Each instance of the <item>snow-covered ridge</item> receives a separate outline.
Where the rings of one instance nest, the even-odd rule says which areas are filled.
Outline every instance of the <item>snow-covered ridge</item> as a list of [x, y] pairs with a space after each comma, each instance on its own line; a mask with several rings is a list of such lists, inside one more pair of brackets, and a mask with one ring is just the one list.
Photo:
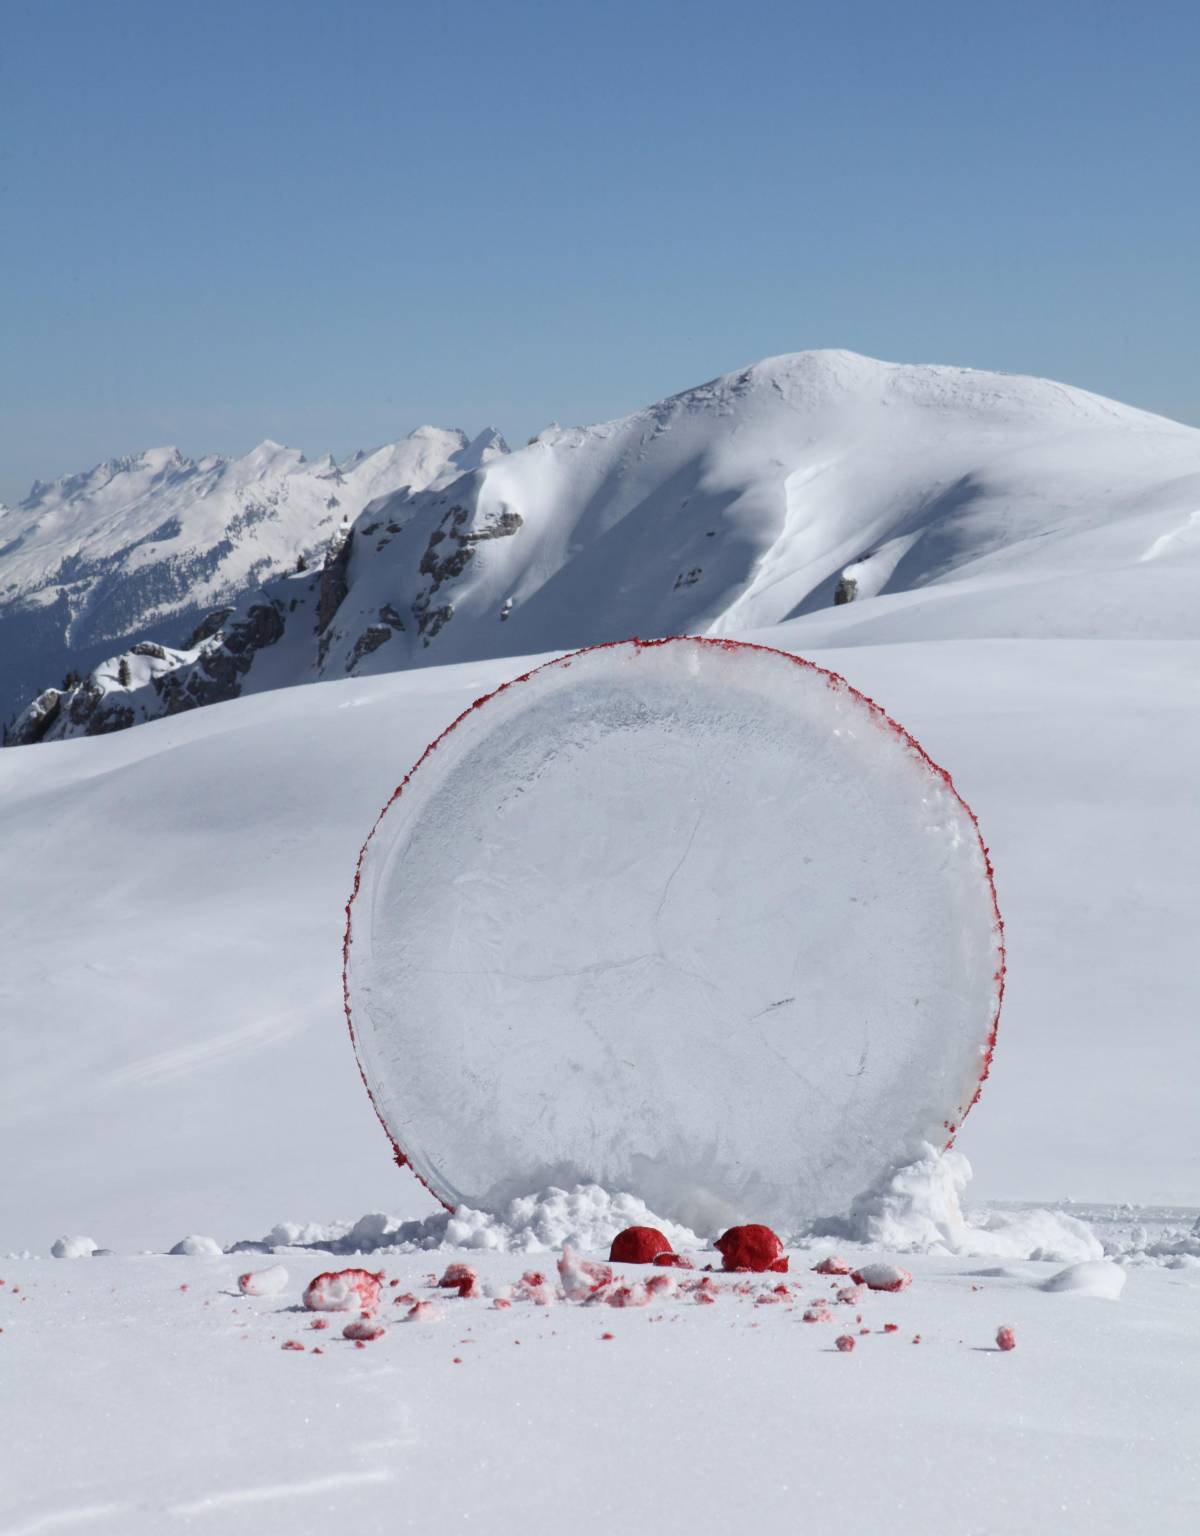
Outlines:
[[[356, 484], [360, 509], [351, 526], [317, 520], [327, 552], [319, 592], [300, 603], [295, 585], [246, 580], [236, 623], [248, 624], [247, 603], [274, 607], [283, 625], [268, 645], [244, 649], [233, 692], [443, 663], [540, 653], [637, 635], [734, 633], [802, 618], [806, 645], [872, 644], [900, 639], [1118, 636], [1167, 639], [1200, 635], [1199, 431], [1051, 381], [947, 367], [889, 364], [839, 350], [770, 358], [614, 421], [587, 428], [552, 427], [512, 454], [492, 434], [453, 448], [439, 441], [405, 449], [405, 465], [366, 475], [372, 460], [305, 467], [325, 491], [331, 476]], [[123, 697], [119, 655], [83, 684], [84, 696], [44, 697], [17, 726], [17, 742], [109, 730], [212, 695], [204, 657], [184, 653], [170, 663], [177, 680], [153, 696]], [[189, 596], [211, 607], [213, 582], [190, 586]], [[348, 515], [354, 498], [339, 485], [339, 513]], [[183, 475], [167, 463], [137, 474]]]
[[426, 426], [395, 443], [336, 462], [329, 456], [310, 464], [299, 451], [266, 440], [241, 458], [188, 459], [171, 446], [104, 463], [89, 471], [35, 486], [17, 508], [0, 508], [0, 650], [5, 660], [0, 696], [0, 720], [69, 669], [86, 673], [110, 655], [115, 676], [121, 652], [141, 639], [177, 648], [209, 611], [251, 602], [262, 584], [304, 565], [320, 565], [330, 540], [374, 498], [404, 488], [418, 489], [456, 477], [505, 447], [498, 434], [488, 431], [472, 442], [461, 432]]

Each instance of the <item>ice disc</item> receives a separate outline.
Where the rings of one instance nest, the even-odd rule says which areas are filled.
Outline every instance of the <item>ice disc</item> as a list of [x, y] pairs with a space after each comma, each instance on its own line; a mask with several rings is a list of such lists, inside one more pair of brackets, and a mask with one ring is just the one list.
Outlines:
[[442, 1201], [495, 1211], [516, 1195], [587, 1181], [638, 1194], [657, 1212], [707, 1233], [739, 1216], [790, 1228], [813, 1215], [837, 1213], [918, 1140], [946, 1143], [973, 1102], [990, 1061], [1003, 985], [1002, 931], [987, 857], [974, 817], [947, 776], [902, 728], [838, 676], [781, 651], [721, 640], [684, 638], [601, 646], [550, 662], [477, 702], [432, 745], [390, 799], [364, 847], [347, 915], [345, 1003], [364, 1078], [394, 1146]]

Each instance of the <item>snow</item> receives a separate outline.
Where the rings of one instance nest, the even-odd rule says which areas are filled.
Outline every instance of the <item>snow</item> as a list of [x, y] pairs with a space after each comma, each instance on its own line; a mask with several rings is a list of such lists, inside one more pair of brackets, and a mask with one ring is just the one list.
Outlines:
[[97, 1251], [98, 1245], [94, 1239], [84, 1235], [68, 1236], [64, 1235], [56, 1239], [51, 1246], [52, 1257], [72, 1259], [90, 1257]]
[[7, 660], [0, 692], [0, 722], [45, 686], [56, 684], [68, 666], [85, 672], [136, 640], [151, 639], [178, 648], [201, 615], [217, 606], [239, 603], [268, 580], [295, 568], [300, 556], [318, 565], [338, 525], [353, 520], [374, 499], [405, 487], [417, 492], [487, 463], [507, 447], [492, 429], [470, 442], [463, 432], [424, 427], [404, 439], [335, 464], [329, 458], [311, 465], [300, 452], [267, 440], [238, 459], [187, 459], [171, 446], [102, 464], [88, 472], [37, 485], [18, 507], [0, 509], [0, 643]]
[[260, 1239], [242, 1238], [234, 1245], [238, 1250], [271, 1252], [296, 1247], [322, 1247], [338, 1253], [408, 1253], [446, 1249], [516, 1253], [551, 1253], [567, 1245], [590, 1249], [605, 1249], [619, 1232], [630, 1226], [654, 1224], [676, 1249], [698, 1248], [702, 1240], [688, 1228], [659, 1218], [634, 1194], [609, 1192], [593, 1184], [564, 1189], [552, 1186], [544, 1191], [516, 1197], [496, 1214], [464, 1206], [405, 1221], [380, 1212], [366, 1214], [354, 1223], [280, 1223]]
[[[526, 656], [628, 637], [686, 633], [733, 635], [799, 621], [801, 650], [952, 638], [1196, 639], [1200, 431], [1050, 381], [955, 368], [887, 363], [835, 350], [773, 357], [607, 424], [550, 431], [514, 454], [490, 431], [473, 441], [425, 427], [404, 444], [340, 466], [295, 464], [276, 446], [251, 465], [247, 506], [215, 521], [193, 478], [165, 481], [194, 547], [171, 577], [212, 602], [267, 602], [278, 611], [285, 638], [241, 650], [237, 692], [500, 656]], [[119, 683], [118, 627], [100, 620], [109, 611], [174, 614], [162, 569], [104, 565], [100, 548], [67, 556], [81, 561], [79, 582], [64, 586], [77, 666], [106, 665], [89, 686], [113, 695], [110, 709], [57, 724], [58, 735], [122, 728], [127, 706], [135, 722], [208, 685], [202, 656], [174, 655], [172, 692], [127, 698]], [[311, 559], [307, 597], [277, 573], [295, 566], [306, 475], [328, 565]], [[34, 582], [22, 598], [43, 638], [62, 629], [53, 577], [37, 532]], [[290, 527], [287, 560], [253, 558], [254, 547]], [[67, 652], [29, 681], [28, 694], [59, 681]], [[159, 633], [137, 630], [178, 652], [185, 629], [175, 618]], [[121, 512], [121, 539], [155, 531]], [[97, 527], [107, 486], [85, 486]], [[175, 545], [149, 542], [144, 557], [152, 562]], [[290, 464], [280, 485], [255, 479]], [[164, 489], [150, 499], [161, 523]]]
[[[1200, 1435], [1200, 1127], [1193, 1107], [1200, 1052], [1194, 1017], [1200, 810], [1188, 766], [1200, 759], [1195, 432], [1037, 381], [901, 369], [830, 355], [755, 369], [604, 429], [563, 429], [459, 482], [472, 516], [495, 516], [510, 493], [522, 528], [476, 546], [449, 622], [429, 645], [380, 646], [345, 676], [353, 625], [327, 656], [328, 684], [260, 692], [111, 735], [0, 752], [0, 1160], [0, 1245], [23, 1254], [0, 1263], [0, 1436], [7, 1451], [0, 1528], [22, 1536], [76, 1526], [104, 1536], [187, 1527], [270, 1536], [348, 1525], [359, 1531], [600, 1529], [647, 1524], [706, 1530], [754, 1522], [786, 1531], [800, 1522], [913, 1536], [954, 1522], [990, 1536], [1194, 1530]], [[758, 1304], [769, 1277], [703, 1274], [711, 1256], [644, 1202], [565, 1182], [501, 1210], [445, 1212], [388, 1154], [346, 1040], [337, 969], [354, 856], [379, 808], [430, 741], [469, 703], [556, 648], [641, 615], [662, 628], [715, 627], [808, 656], [877, 700], [947, 766], [987, 832], [1007, 924], [1009, 988], [993, 1072], [948, 1158], [914, 1146], [822, 1234], [789, 1230], [789, 1296]], [[602, 1265], [616, 1229], [658, 1225], [698, 1267], [641, 1307], [559, 1302], [556, 1249]], [[385, 1269], [382, 1338], [353, 1342], [295, 1310], [314, 1276], [357, 1264]], [[353, 607], [417, 567], [437, 513], [418, 496], [401, 499], [418, 547], [410, 565], [366, 553], [348, 595]], [[835, 1247], [849, 1265], [902, 1266], [913, 1284], [839, 1304], [845, 1278], [811, 1271]], [[243, 1297], [237, 1278], [277, 1247], [289, 1278], [275, 1297]], [[91, 1232], [117, 1252], [100, 1263], [43, 1261], [59, 1235]], [[482, 1284], [478, 1301], [427, 1288], [430, 1270], [466, 1258]], [[1101, 1276], [1118, 1303], [1044, 1286], [1066, 1267]], [[312, 676], [312, 650], [286, 636], [276, 681]], [[863, 578], [854, 602], [827, 606], [846, 565]], [[877, 596], [865, 595], [902, 540], [914, 535]], [[687, 545], [691, 537], [740, 551], [710, 562]], [[652, 1272], [614, 1269], [613, 1295]]]
[[1127, 1276], [1124, 1269], [1107, 1259], [1095, 1259], [1071, 1265], [1047, 1279], [1042, 1286], [1043, 1290], [1055, 1293], [1070, 1292], [1086, 1296], [1115, 1300], [1119, 1298], [1125, 1286]]
[[238, 1277], [239, 1288], [243, 1295], [258, 1296], [272, 1296], [278, 1294], [288, 1284], [288, 1270], [280, 1264], [257, 1271], [246, 1272]]
[[973, 1173], [969, 1160], [959, 1151], [941, 1151], [927, 1144], [917, 1158], [890, 1169], [854, 1199], [847, 1214], [817, 1222], [815, 1231], [901, 1252], [941, 1252], [966, 1255], [1057, 1260], [1098, 1258], [1102, 1251], [1099, 1241], [1084, 1223], [1065, 1212], [1036, 1209], [1013, 1213], [992, 1210], [967, 1217], [962, 1200]]
[[[101, 1265], [5, 1264], [0, 1299], [4, 1371], [21, 1389], [0, 1399], [10, 1472], [0, 1490], [0, 1527], [15, 1534], [79, 1526], [109, 1536], [195, 1525], [213, 1533], [316, 1533], [335, 1521], [365, 1533], [475, 1526], [496, 1533], [558, 1529], [565, 1509], [582, 1535], [643, 1523], [653, 1509], [656, 1529], [709, 1530], [737, 1524], [753, 1489], [755, 1525], [790, 1530], [800, 1512], [848, 1531], [882, 1528], [903, 1536], [940, 1528], [955, 1508], [965, 1529], [1017, 1536], [1051, 1523], [1064, 1536], [1144, 1530], [1183, 1536], [1194, 1527], [1200, 1343], [1194, 1324], [1200, 1276], [1149, 1268], [1132, 1271], [1120, 1305], [1099, 1307], [1041, 1290], [1049, 1264], [1018, 1278], [982, 1279], [959, 1259], [915, 1256], [909, 1290], [866, 1298], [860, 1326], [843, 1307], [841, 1328], [803, 1325], [801, 1300], [759, 1307], [754, 1299], [778, 1277], [718, 1277], [714, 1304], [658, 1296], [646, 1308], [445, 1300], [440, 1321], [393, 1328], [362, 1349], [292, 1311], [311, 1273], [301, 1268], [275, 1301], [249, 1303], [237, 1293], [238, 1260], [118, 1258]], [[384, 1296], [413, 1291], [430, 1308], [427, 1267], [418, 1255], [389, 1262]], [[472, 1259], [489, 1286], [515, 1283], [522, 1261], [499, 1253]], [[994, 1345], [998, 1325], [1013, 1328], [1019, 1347], [1005, 1354]], [[855, 1337], [855, 1351], [839, 1355], [837, 1334]], [[383, 1306], [400, 1321], [411, 1309]]]
[[220, 1256], [223, 1252], [221, 1245], [211, 1236], [191, 1234], [181, 1239], [168, 1250], [169, 1254], [175, 1256]]

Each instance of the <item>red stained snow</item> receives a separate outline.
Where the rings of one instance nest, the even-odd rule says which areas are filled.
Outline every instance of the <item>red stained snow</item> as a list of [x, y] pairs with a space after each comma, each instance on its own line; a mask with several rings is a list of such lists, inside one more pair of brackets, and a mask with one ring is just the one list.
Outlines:
[[715, 1246], [722, 1255], [723, 1268], [727, 1271], [776, 1272], [788, 1272], [789, 1263], [781, 1241], [775, 1232], [765, 1225], [751, 1224], [730, 1228], [716, 1241]]
[[473, 1299], [483, 1296], [476, 1270], [463, 1263], [451, 1263], [437, 1282], [438, 1289], [456, 1289], [460, 1298]]
[[320, 1273], [311, 1281], [305, 1291], [303, 1299], [304, 1305], [311, 1310], [358, 1310], [371, 1311], [378, 1307], [380, 1300], [380, 1288], [384, 1278], [383, 1272], [372, 1273], [360, 1268], [349, 1268], [341, 1271]]
[[383, 1324], [373, 1320], [364, 1314], [361, 1318], [346, 1325], [343, 1329], [343, 1337], [358, 1342], [368, 1342], [376, 1340], [383, 1336], [386, 1330]]
[[658, 1254], [653, 1261], [656, 1266], [678, 1268], [691, 1270], [695, 1267], [693, 1262], [688, 1256], [670, 1252]]
[[406, 1315], [404, 1321], [421, 1322], [440, 1321], [444, 1315], [435, 1302], [422, 1300], [415, 1302]]
[[615, 1336], [610, 1332], [605, 1332], [600, 1336], [602, 1341], [609, 1341], [613, 1340]]
[[309, 1326], [313, 1330], [323, 1330], [327, 1329], [329, 1325], [327, 1319], [318, 1317], [312, 1320]]
[[1015, 1349], [1016, 1345], [1016, 1338], [1014, 1330], [1010, 1326], [1004, 1325], [997, 1330], [995, 1342], [998, 1349], [1005, 1352]]
[[898, 1326], [894, 1323], [886, 1323], [883, 1327], [882, 1332], [886, 1334], [894, 1333], [898, 1331]]
[[291, 1351], [304, 1351], [305, 1347], [301, 1342], [293, 1339], [290, 1339], [283, 1342], [280, 1349]]
[[610, 1266], [581, 1258], [570, 1245], [566, 1245], [557, 1265], [564, 1296], [570, 1301], [585, 1301], [612, 1284], [613, 1272]]
[[841, 1335], [835, 1341], [837, 1349], [841, 1352], [846, 1353], [851, 1352], [855, 1349], [856, 1341], [851, 1335]]
[[662, 1232], [651, 1227], [633, 1226], [625, 1229], [615, 1236], [611, 1245], [609, 1259], [611, 1263], [632, 1264], [654, 1264], [660, 1255], [671, 1253], [671, 1244]]
[[823, 1275], [847, 1275], [851, 1273], [851, 1267], [849, 1263], [838, 1255], [829, 1255], [813, 1267], [814, 1272]]

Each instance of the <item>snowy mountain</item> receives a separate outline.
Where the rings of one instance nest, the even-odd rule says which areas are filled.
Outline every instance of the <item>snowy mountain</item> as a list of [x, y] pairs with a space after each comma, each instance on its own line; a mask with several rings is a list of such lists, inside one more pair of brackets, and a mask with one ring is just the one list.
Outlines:
[[302, 564], [320, 564], [332, 536], [372, 499], [403, 487], [416, 490], [454, 478], [505, 447], [496, 433], [484, 433], [473, 444], [460, 432], [424, 427], [399, 442], [336, 463], [329, 457], [310, 464], [299, 452], [267, 441], [239, 459], [186, 459], [173, 448], [157, 449], [33, 488], [18, 508], [0, 508], [0, 652], [4, 659], [0, 720], [70, 669], [85, 674], [109, 656], [117, 675], [117, 655], [138, 641], [181, 643], [212, 610], [250, 600], [262, 584]]
[[[634, 634], [728, 633], [816, 615], [810, 633], [844, 645], [933, 636], [1200, 635], [1200, 431], [1049, 381], [954, 368], [887, 364], [845, 352], [809, 352], [770, 359], [609, 423], [582, 429], [551, 428], [518, 452], [500, 453], [490, 438], [432, 461], [425, 478], [406, 467], [403, 488], [366, 501], [349, 531], [334, 538], [321, 571], [269, 582], [178, 650], [112, 657], [65, 697], [50, 689], [16, 724], [16, 742], [102, 732], [202, 703], [286, 684], [573, 647]], [[363, 470], [340, 467], [347, 484]]]

